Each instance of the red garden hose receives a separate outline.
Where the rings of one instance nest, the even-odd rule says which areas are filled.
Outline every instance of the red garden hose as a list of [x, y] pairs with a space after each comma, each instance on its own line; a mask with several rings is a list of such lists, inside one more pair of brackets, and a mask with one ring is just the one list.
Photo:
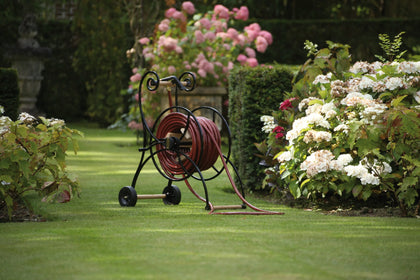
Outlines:
[[[177, 112], [172, 112], [163, 118], [159, 125], [155, 136], [159, 139], [163, 139], [172, 134], [185, 135], [181, 141], [186, 140], [189, 144], [179, 150], [184, 153], [198, 166], [201, 171], [211, 168], [216, 161], [218, 156], [217, 149], [212, 143], [213, 140], [220, 145], [221, 141], [219, 134], [217, 139], [213, 139], [210, 136], [218, 131], [216, 125], [214, 132], [214, 127], [207, 126], [206, 118], [202, 117], [187, 117], [187, 115]], [[168, 176], [177, 175], [186, 173], [193, 173], [197, 171], [195, 166], [191, 161], [184, 159], [180, 163], [179, 153], [168, 149], [163, 152], [158, 153], [158, 157], [162, 168]], [[162, 144], [158, 144], [156, 149], [162, 149], [164, 148]], [[183, 131], [186, 127], [188, 132]], [[200, 127], [201, 125], [202, 133], [200, 131]]]
[[[221, 138], [219, 130], [217, 126], [214, 122], [207, 118], [198, 116], [194, 117], [192, 115], [188, 116], [182, 113], [176, 112], [171, 112], [162, 119], [157, 129], [156, 136], [159, 140], [167, 138], [171, 135], [177, 135], [181, 137], [180, 146], [179, 150], [190, 158], [191, 160], [181, 156], [179, 152], [168, 149], [162, 144], [157, 144], [157, 150], [164, 150], [158, 153], [158, 157], [161, 167], [169, 177], [176, 175], [181, 175], [185, 177], [188, 175], [198, 171], [196, 167], [201, 171], [207, 170], [213, 166], [219, 156], [222, 161], [225, 170], [235, 192], [245, 205], [257, 212], [214, 212], [215, 208], [209, 201], [210, 210], [209, 214], [216, 214], [231, 215], [236, 214], [259, 215], [281, 215], [285, 213], [263, 210], [256, 207], [247, 202], [237, 188], [231, 175], [221, 149]], [[207, 201], [193, 190], [187, 179], [184, 179], [185, 183], [192, 193], [199, 199], [205, 202]], [[184, 128], [187, 128], [187, 133]]]

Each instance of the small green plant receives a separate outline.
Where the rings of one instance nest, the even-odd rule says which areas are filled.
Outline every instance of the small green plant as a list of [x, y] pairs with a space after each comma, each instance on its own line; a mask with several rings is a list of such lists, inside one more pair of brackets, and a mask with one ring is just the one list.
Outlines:
[[406, 52], [406, 50], [400, 52], [400, 48], [403, 42], [402, 41], [402, 36], [405, 32], [403, 31], [396, 35], [392, 41], [391, 40], [389, 35], [387, 34], [379, 34], [378, 36], [379, 40], [379, 44], [385, 54], [386, 54], [387, 58], [377, 55], [374, 56], [383, 62], [390, 61], [390, 62], [395, 61], [393, 60], [399, 61]]
[[329, 73], [337, 78], [342, 78], [344, 72], [349, 69], [351, 62], [351, 57], [349, 52], [350, 46], [348, 45], [337, 43], [330, 41], [326, 41], [327, 47], [318, 50], [318, 45], [306, 40], [303, 48], [308, 51], [308, 55], [309, 59], [303, 64], [293, 81], [293, 92], [288, 96], [293, 97], [299, 97], [304, 98], [315, 94], [313, 88], [312, 82], [317, 76], [322, 74], [325, 75]]
[[7, 207], [10, 220], [12, 214], [14, 205], [23, 201], [23, 194], [29, 191], [34, 191], [43, 196], [43, 201], [68, 202], [75, 195], [79, 193], [79, 183], [76, 177], [66, 171], [66, 164], [65, 160], [66, 152], [70, 143], [72, 143], [75, 154], [78, 149], [77, 140], [72, 137], [75, 135], [83, 135], [78, 131], [67, 128], [63, 120], [53, 119], [48, 119], [41, 117], [37, 119], [26, 113], [21, 113], [18, 120], [14, 122], [9, 118], [4, 116], [0, 118], [0, 203]]
[[304, 49], [308, 51], [307, 56], [309, 57], [316, 54], [318, 51], [318, 45], [308, 40], [307, 39], [304, 43]]

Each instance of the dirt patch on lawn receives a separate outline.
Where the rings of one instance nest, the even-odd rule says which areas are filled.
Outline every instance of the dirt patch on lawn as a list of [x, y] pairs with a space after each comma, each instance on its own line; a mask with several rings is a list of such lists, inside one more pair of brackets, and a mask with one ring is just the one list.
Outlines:
[[331, 210], [321, 210], [324, 214], [328, 215], [347, 216], [355, 216], [378, 217], [401, 217], [402, 213], [400, 209], [398, 208], [392, 207], [376, 208], [372, 208], [364, 207], [360, 209], [343, 209], [339, 208]]
[[[287, 193], [282, 196], [270, 195], [258, 193], [252, 193], [250, 195], [274, 204], [284, 205], [290, 207], [310, 212], [318, 212], [326, 215], [347, 216], [383, 217], [405, 217], [401, 209], [396, 204], [384, 197], [376, 197], [366, 201], [355, 199], [340, 200], [340, 198], [332, 197], [320, 199], [313, 201], [302, 199], [294, 199], [291, 195]], [[419, 213], [419, 206], [415, 209], [411, 209], [408, 215], [410, 217], [420, 218]]]

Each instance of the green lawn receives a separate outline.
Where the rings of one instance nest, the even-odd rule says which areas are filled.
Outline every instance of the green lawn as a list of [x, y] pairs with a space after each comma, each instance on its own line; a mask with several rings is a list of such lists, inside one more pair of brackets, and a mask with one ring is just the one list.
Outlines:
[[[142, 200], [133, 208], [121, 208], [118, 202], [118, 192], [121, 187], [130, 184], [140, 156], [134, 143], [135, 139], [130, 132], [111, 131], [77, 124], [68, 126], [85, 132], [85, 138], [80, 139], [80, 151], [77, 156], [69, 153], [68, 168], [79, 175], [82, 189], [81, 198], [66, 204], [45, 204], [40, 202], [38, 197], [31, 195], [35, 210], [47, 217], [48, 222], [32, 223], [0, 223], [0, 279], [211, 279], [405, 279], [420, 279], [420, 220], [411, 218], [385, 218], [332, 216], [274, 205], [262, 200], [250, 198], [251, 203], [261, 208], [285, 212], [284, 216], [230, 216], [208, 215], [204, 208], [204, 203], [198, 200], [189, 192], [184, 183], [177, 183], [182, 192], [182, 202], [176, 206], [166, 206], [159, 200]], [[160, 193], [167, 183], [150, 165], [141, 175], [137, 189], [139, 193]], [[209, 183], [210, 200], [215, 204], [234, 203], [238, 200], [234, 195], [222, 190], [231, 185], [224, 174]]]

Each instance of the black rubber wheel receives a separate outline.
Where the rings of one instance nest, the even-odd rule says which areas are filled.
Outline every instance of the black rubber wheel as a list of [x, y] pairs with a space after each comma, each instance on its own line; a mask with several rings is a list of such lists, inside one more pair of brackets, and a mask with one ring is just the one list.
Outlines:
[[163, 200], [164, 204], [169, 205], [177, 205], [180, 203], [181, 199], [181, 193], [180, 189], [176, 186], [174, 185], [169, 186], [165, 187], [162, 193], [165, 194], [166, 194], [166, 198], [163, 198]]
[[136, 205], [137, 199], [137, 194], [135, 189], [131, 186], [126, 186], [122, 188], [119, 193], [119, 202], [121, 206], [126, 207], [132, 207]]

